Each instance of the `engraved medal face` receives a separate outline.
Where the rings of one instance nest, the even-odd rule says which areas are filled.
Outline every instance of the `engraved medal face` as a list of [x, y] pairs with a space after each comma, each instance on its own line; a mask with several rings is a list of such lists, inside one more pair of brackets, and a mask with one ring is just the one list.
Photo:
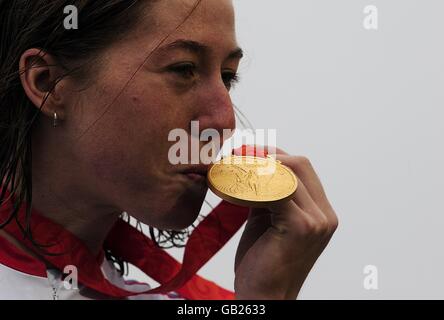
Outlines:
[[209, 187], [214, 193], [223, 199], [231, 203], [243, 206], [254, 207], [265, 207], [270, 204], [286, 201], [292, 197], [296, 191], [298, 183], [297, 178], [291, 169], [283, 165], [278, 161], [270, 157], [264, 158], [249, 156], [230, 156], [219, 161], [213, 164], [208, 172], [207, 179]]

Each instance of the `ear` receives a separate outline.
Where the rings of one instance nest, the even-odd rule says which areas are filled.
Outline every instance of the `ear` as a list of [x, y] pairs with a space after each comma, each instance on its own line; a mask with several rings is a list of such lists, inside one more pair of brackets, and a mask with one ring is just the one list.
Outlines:
[[52, 119], [57, 112], [57, 119], [64, 119], [64, 106], [60, 92], [61, 88], [56, 82], [62, 75], [63, 70], [52, 56], [37, 48], [33, 48], [26, 51], [22, 54], [19, 65], [20, 71], [20, 77], [22, 85], [27, 96], [34, 105], [44, 114]]

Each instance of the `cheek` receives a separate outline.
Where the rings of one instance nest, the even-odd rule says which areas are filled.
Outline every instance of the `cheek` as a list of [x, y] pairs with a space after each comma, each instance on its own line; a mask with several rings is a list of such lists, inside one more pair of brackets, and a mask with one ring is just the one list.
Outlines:
[[109, 182], [120, 185], [132, 183], [139, 183], [139, 179], [150, 174], [145, 167], [147, 160], [143, 153], [149, 144], [152, 134], [150, 124], [146, 123], [135, 115], [129, 103], [121, 104], [116, 104], [111, 107], [77, 143], [75, 158], [87, 168], [88, 174], [96, 178], [99, 182]]
[[[108, 181], [114, 183], [123, 182], [136, 174], [138, 165], [136, 161], [138, 156], [132, 150], [137, 142], [131, 139], [125, 131], [105, 128], [102, 125], [99, 130], [94, 130], [94, 134], [82, 148], [86, 149], [85, 156], [86, 164], [89, 168], [91, 172], [99, 181], [103, 182]], [[132, 140], [132, 146], [128, 143]]]
[[131, 125], [136, 131], [134, 135], [136, 139], [138, 135], [147, 142], [145, 151], [148, 158], [154, 158], [158, 166], [169, 166], [168, 157], [169, 148], [175, 143], [168, 141], [170, 132], [175, 129], [180, 128], [188, 130], [192, 119], [192, 108], [188, 107], [190, 103], [175, 96], [163, 88], [157, 88], [155, 87], [146, 93], [133, 94], [128, 98], [131, 104], [130, 110], [132, 121]]
[[97, 178], [101, 180], [109, 181], [115, 184], [127, 185], [127, 188], [146, 188], [148, 184], [152, 183], [166, 174], [170, 162], [166, 162], [169, 148], [168, 135], [170, 128], [175, 125], [174, 113], [168, 111], [174, 109], [169, 106], [168, 101], [164, 101], [158, 96], [153, 97], [147, 94], [133, 94], [122, 95], [115, 103], [100, 119], [82, 140], [78, 158], [83, 160]]
[[[176, 128], [188, 128], [192, 115], [192, 108], [186, 107], [191, 105], [193, 101], [184, 101], [183, 97], [172, 94], [170, 89], [161, 80], [154, 77], [135, 77], [132, 83], [115, 99], [121, 88], [117, 81], [111, 81], [117, 77], [108, 76], [102, 82], [101, 87], [89, 92], [93, 93], [85, 100], [85, 104], [82, 109], [85, 113], [85, 122], [95, 123], [82, 140], [83, 145], [79, 152], [79, 159], [88, 154], [87, 165], [92, 165], [94, 172], [99, 178], [116, 181], [125, 177], [129, 182], [132, 178], [140, 183], [154, 176], [167, 175], [167, 170], [171, 170], [171, 166], [168, 160], [168, 151], [173, 142], [168, 141], [169, 132]], [[80, 125], [84, 127], [85, 123]]]

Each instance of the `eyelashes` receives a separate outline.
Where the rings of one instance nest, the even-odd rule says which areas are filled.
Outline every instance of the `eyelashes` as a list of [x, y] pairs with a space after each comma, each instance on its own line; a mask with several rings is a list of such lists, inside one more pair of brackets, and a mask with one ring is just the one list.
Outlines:
[[[189, 62], [185, 63], [181, 63], [173, 65], [168, 67], [168, 71], [174, 74], [182, 80], [187, 81], [195, 81], [197, 77], [197, 67], [194, 63]], [[233, 71], [225, 71], [221, 73], [221, 77], [227, 89], [228, 90], [232, 89], [235, 84], [239, 83], [240, 77], [238, 73]]]
[[179, 63], [181, 64], [176, 64], [169, 67], [169, 71], [185, 79], [191, 79], [195, 78], [196, 74], [197, 66], [193, 63]]
[[240, 77], [238, 73], [236, 72], [226, 72], [222, 73], [222, 79], [224, 82], [228, 90], [232, 89], [235, 85], [236, 84], [240, 82]]

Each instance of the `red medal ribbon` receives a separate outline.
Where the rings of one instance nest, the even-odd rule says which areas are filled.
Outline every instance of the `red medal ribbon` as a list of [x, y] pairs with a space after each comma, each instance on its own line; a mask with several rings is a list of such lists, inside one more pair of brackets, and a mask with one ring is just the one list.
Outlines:
[[[98, 260], [81, 241], [63, 227], [40, 215], [36, 210], [32, 210], [31, 221], [31, 228], [34, 241], [39, 244], [50, 246], [43, 248], [51, 255], [45, 255], [41, 258], [61, 271], [68, 265], [74, 265], [78, 270], [79, 282], [91, 289], [111, 297], [120, 298], [143, 294], [165, 293], [176, 291], [183, 297], [190, 300], [211, 299], [229, 300], [234, 298], [234, 293], [224, 289], [209, 281], [197, 275], [196, 272], [216, 254], [245, 222], [248, 216], [249, 209], [222, 202], [197, 227], [190, 236], [185, 249], [183, 265], [179, 263], [165, 251], [155, 245], [153, 241], [138, 230], [122, 220], [117, 222], [109, 234], [103, 247], [110, 250], [113, 254], [134, 265], [161, 284], [161, 286], [144, 292], [132, 292], [119, 288], [108, 281], [103, 275]], [[29, 240], [24, 238], [22, 231], [15, 220], [6, 226], [4, 230], [31, 250], [35, 251], [35, 247]], [[5, 220], [12, 211], [11, 203], [5, 203], [0, 209], [0, 219]], [[22, 226], [25, 225], [25, 205], [19, 211], [18, 220]]]

